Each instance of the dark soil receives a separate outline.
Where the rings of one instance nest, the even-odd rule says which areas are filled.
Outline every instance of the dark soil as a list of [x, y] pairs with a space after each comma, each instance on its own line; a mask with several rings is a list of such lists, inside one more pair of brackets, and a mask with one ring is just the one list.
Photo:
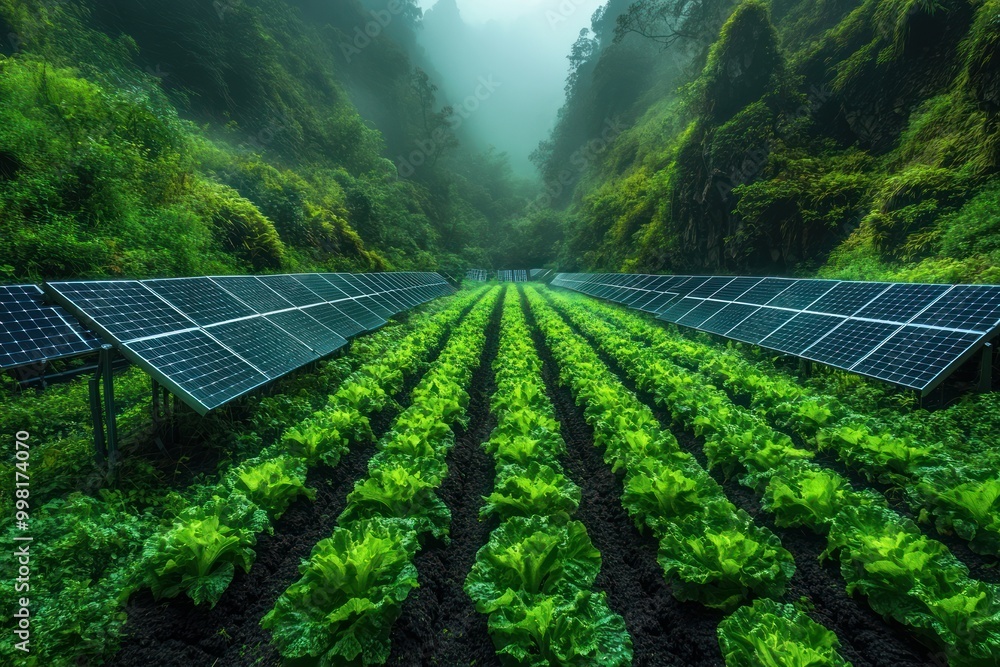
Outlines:
[[[375, 452], [375, 445], [355, 446], [335, 468], [319, 467], [310, 470], [306, 483], [317, 490], [315, 501], [299, 498], [274, 525], [274, 535], [261, 535], [255, 550], [258, 557], [248, 574], [238, 569], [232, 582], [215, 608], [197, 607], [185, 596], [156, 602], [147, 589], [137, 593], [127, 604], [128, 621], [122, 647], [109, 664], [113, 667], [265, 667], [281, 665], [281, 657], [269, 642], [270, 634], [259, 626], [260, 619], [272, 609], [276, 600], [300, 575], [298, 568], [317, 542], [330, 536], [356, 480], [366, 473], [368, 461]], [[379, 439], [387, 432], [398, 413], [409, 404], [410, 394], [426, 370], [425, 364], [406, 376], [403, 388], [386, 409], [369, 417], [374, 436]], [[447, 341], [445, 336], [427, 358], [436, 359]]]
[[593, 441], [593, 430], [586, 422], [582, 411], [574, 402], [569, 389], [558, 385], [557, 366], [537, 327], [529, 308], [523, 303], [537, 348], [543, 361], [543, 375], [569, 451], [564, 463], [567, 474], [582, 488], [583, 496], [576, 518], [584, 523], [595, 546], [602, 554], [602, 568], [596, 583], [598, 589], [606, 592], [611, 609], [622, 615], [634, 643], [634, 667], [676, 666], [680, 667], [715, 666], [724, 664], [715, 631], [724, 614], [694, 603], [679, 602], [672, 595], [657, 561], [657, 543], [653, 537], [639, 532], [621, 504], [622, 482], [611, 471]]
[[[824, 537], [803, 529], [786, 529], [776, 527], [770, 514], [762, 510], [755, 491], [742, 486], [734, 479], [726, 479], [718, 469], [710, 473], [723, 487], [728, 498], [738, 507], [750, 514], [758, 524], [766, 526], [780, 538], [782, 544], [795, 558], [796, 570], [784, 602], [804, 602], [810, 609], [809, 616], [837, 634], [842, 644], [841, 654], [856, 667], [924, 667], [937, 664], [932, 652], [915, 639], [905, 627], [895, 621], [884, 619], [868, 606], [863, 596], [852, 598], [846, 593], [846, 583], [839, 573], [839, 561], [832, 559], [820, 564], [819, 556], [827, 545]], [[639, 389], [615, 361], [595, 348], [600, 357], [638, 399], [652, 410], [665, 430], [672, 432], [682, 448], [694, 455], [700, 464], [707, 469], [707, 459], [704, 453], [704, 441], [671, 424], [670, 415], [655, 403], [652, 395]]]
[[420, 586], [408, 596], [391, 636], [392, 652], [387, 664], [397, 666], [440, 665], [446, 667], [470, 665], [491, 667], [500, 665], [487, 629], [487, 616], [478, 613], [463, 587], [479, 549], [487, 543], [494, 522], [480, 522], [478, 516], [484, 497], [492, 492], [494, 476], [493, 459], [481, 448], [497, 423], [490, 409], [490, 400], [496, 388], [492, 365], [497, 353], [502, 303], [501, 297], [490, 321], [480, 366], [473, 374], [468, 411], [469, 423], [467, 428], [456, 428], [456, 445], [447, 458], [448, 474], [437, 493], [451, 511], [450, 544], [432, 540], [415, 557]]

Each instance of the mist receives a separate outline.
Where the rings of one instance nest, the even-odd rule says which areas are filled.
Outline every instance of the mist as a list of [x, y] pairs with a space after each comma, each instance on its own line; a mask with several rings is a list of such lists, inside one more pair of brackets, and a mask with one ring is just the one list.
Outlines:
[[512, 169], [518, 176], [533, 177], [537, 172], [528, 157], [551, 132], [565, 100], [565, 85], [569, 68], [568, 55], [581, 30], [589, 27], [592, 14], [604, 3], [600, 0], [512, 0], [505, 2], [486, 0], [421, 0], [424, 16], [417, 40], [440, 79], [439, 103], [454, 106], [456, 134], [478, 151], [492, 146], [508, 155]]

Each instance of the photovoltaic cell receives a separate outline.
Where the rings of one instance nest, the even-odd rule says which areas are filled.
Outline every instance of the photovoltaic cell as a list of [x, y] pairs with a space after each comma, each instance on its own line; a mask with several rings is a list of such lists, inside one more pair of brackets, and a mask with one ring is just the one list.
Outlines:
[[907, 323], [928, 306], [951, 288], [947, 285], [897, 283], [892, 285], [887, 292], [878, 297], [870, 304], [855, 314], [855, 317], [903, 323]]
[[310, 362], [318, 359], [319, 355], [284, 331], [262, 317], [257, 317], [220, 324], [206, 329], [210, 335], [261, 371], [270, 379], [277, 379]]
[[735, 279], [732, 277], [712, 277], [691, 291], [687, 296], [698, 298], [708, 298], [721, 289], [731, 283]]
[[798, 280], [765, 305], [769, 306], [801, 310], [805, 309], [832, 289], [837, 283], [832, 281], [812, 280]]
[[44, 302], [41, 289], [34, 285], [0, 286], [0, 368], [10, 368], [44, 361], [85, 354], [98, 349], [100, 344], [96, 337], [78, 325], [75, 320], [61, 308], [48, 305]]
[[912, 326], [906, 326], [868, 356], [857, 363], [851, 370], [883, 380], [916, 389], [923, 389], [949, 367], [960, 359], [981, 336], [977, 334]]
[[900, 328], [898, 324], [875, 322], [860, 320], [848, 320], [803, 352], [803, 356], [809, 359], [848, 369], [872, 351]]
[[780, 328], [759, 343], [763, 346], [789, 354], [799, 355], [821, 337], [843, 322], [845, 318], [834, 316], [803, 313], [799, 313]]
[[348, 280], [344, 274], [325, 273], [321, 274], [326, 280], [349, 296], [359, 296], [364, 294], [364, 291], [359, 288], [356, 283]]
[[266, 316], [268, 320], [307, 345], [321, 357], [327, 356], [346, 344], [346, 340], [341, 336], [300, 310], [293, 310]]
[[103, 282], [79, 282], [49, 283], [48, 288], [63, 298], [68, 309], [83, 320], [92, 324], [112, 338], [123, 342], [197, 327], [195, 322], [186, 317], [138, 281], [107, 281]]
[[666, 292], [661, 294], [655, 294], [649, 299], [641, 303], [641, 305], [637, 304], [641, 310], [655, 314], [662, 310], [679, 296], [674, 293]]
[[337, 303], [337, 308], [339, 309], [367, 330], [374, 330], [386, 324], [386, 319], [381, 317], [354, 300], [350, 300]]
[[717, 301], [704, 301], [694, 308], [678, 320], [678, 324], [697, 328], [708, 319], [723, 309], [727, 304]]
[[239, 301], [208, 278], [204, 277], [145, 281], [142, 283], [200, 326], [204, 327], [221, 322], [255, 315], [254, 310]]
[[317, 304], [325, 300], [293, 277], [289, 275], [270, 275], [260, 277], [261, 281], [293, 304], [298, 307], [304, 307]]
[[774, 309], [765, 307], [760, 309], [729, 331], [726, 335], [731, 338], [747, 343], [758, 344], [765, 338], [792, 319], [797, 313], [793, 311]]
[[292, 277], [312, 292], [318, 295], [322, 300], [327, 302], [340, 300], [348, 297], [343, 291], [318, 274], [297, 274]]
[[259, 314], [272, 312], [292, 308], [293, 304], [260, 281], [256, 276], [227, 276], [225, 277], [212, 277], [214, 282]]
[[918, 324], [988, 333], [1000, 326], [1000, 286], [978, 285], [958, 285], [942, 296], [912, 322]]
[[390, 319], [395, 313], [391, 312], [389, 309], [377, 302], [370, 296], [356, 298], [355, 301], [385, 320]]
[[123, 352], [134, 362], [148, 370], [155, 371], [165, 384], [177, 395], [190, 397], [192, 406], [202, 415], [266, 383], [269, 379], [212, 338], [202, 330], [196, 329], [153, 338], [125, 343], [122, 347]]
[[304, 309], [304, 312], [345, 339], [350, 337], [363, 330], [360, 326], [333, 305], [329, 304], [323, 304]]
[[740, 296], [760, 283], [762, 279], [758, 278], [738, 277], [733, 280], [710, 297], [714, 299], [728, 301], [738, 301]]
[[853, 315], [877, 297], [888, 290], [891, 285], [884, 283], [840, 282], [824, 295], [808, 307], [808, 310], [823, 313], [848, 316]]
[[764, 305], [786, 290], [797, 281], [788, 279], [774, 278], [765, 278], [752, 288], [738, 298], [738, 302], [760, 305]]
[[727, 305], [716, 314], [701, 324], [700, 329], [713, 333], [724, 335], [731, 329], [735, 327], [758, 310], [758, 306], [743, 304], [733, 303]]
[[670, 322], [676, 323], [688, 313], [703, 302], [703, 300], [686, 297], [675, 302], [658, 314], [658, 318]]

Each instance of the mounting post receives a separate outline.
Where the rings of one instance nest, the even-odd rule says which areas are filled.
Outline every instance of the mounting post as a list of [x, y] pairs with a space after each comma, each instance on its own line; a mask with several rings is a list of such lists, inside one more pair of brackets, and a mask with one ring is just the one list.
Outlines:
[[980, 392], [991, 392], [993, 383], [992, 378], [993, 356], [994, 347], [992, 341], [985, 344], [982, 351], [979, 386], [978, 388]]
[[113, 364], [114, 360], [114, 348], [109, 345], [103, 345], [100, 351], [99, 360], [100, 371], [103, 382], [103, 390], [105, 421], [107, 432], [107, 446], [109, 467], [113, 469], [118, 462], [117, 441], [116, 404], [114, 390]]
[[104, 465], [107, 460], [107, 452], [103, 421], [101, 411], [100, 381], [99, 370], [97, 374], [89, 378], [89, 389], [91, 416], [96, 455], [96, 460], [99, 465]]

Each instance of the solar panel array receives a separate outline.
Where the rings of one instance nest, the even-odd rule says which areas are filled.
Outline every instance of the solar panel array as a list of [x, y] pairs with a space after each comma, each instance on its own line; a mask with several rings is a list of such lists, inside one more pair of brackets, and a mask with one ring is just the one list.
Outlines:
[[42, 291], [37, 285], [23, 285], [0, 286], [0, 369], [7, 369], [81, 355], [98, 350], [101, 342], [63, 309], [46, 303]]
[[53, 282], [46, 285], [47, 294], [202, 415], [346, 345], [347, 338], [382, 326], [389, 317], [452, 291], [443, 278], [436, 273], [325, 274], [205, 277], [138, 281]]
[[498, 280], [501, 282], [512, 282], [514, 283], [527, 282], [527, 270], [501, 270], [497, 272], [498, 274]]
[[541, 269], [533, 269], [529, 271], [529, 276], [531, 280], [540, 280], [544, 279], [553, 273], [553, 270]]
[[478, 282], [486, 282], [488, 279], [488, 271], [481, 269], [470, 269], [467, 271], [466, 278], [468, 280]]
[[1000, 332], [1000, 286], [887, 283], [805, 279], [704, 276], [667, 276], [620, 274], [559, 274], [552, 284], [616, 302], [656, 315], [659, 319], [818, 362], [928, 393]]

